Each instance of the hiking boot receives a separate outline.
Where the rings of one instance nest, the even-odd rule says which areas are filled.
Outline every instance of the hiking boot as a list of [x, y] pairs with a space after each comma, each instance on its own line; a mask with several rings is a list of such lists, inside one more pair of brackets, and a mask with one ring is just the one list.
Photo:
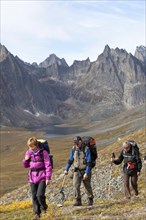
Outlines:
[[41, 211], [41, 215], [44, 216], [46, 215], [47, 209], [42, 209]]
[[93, 198], [89, 198], [88, 201], [88, 205], [91, 206], [93, 205]]
[[33, 219], [31, 220], [36, 220], [40, 219], [40, 215], [39, 214], [35, 214]]
[[74, 206], [82, 206], [81, 199], [76, 199], [75, 204], [74, 202]]

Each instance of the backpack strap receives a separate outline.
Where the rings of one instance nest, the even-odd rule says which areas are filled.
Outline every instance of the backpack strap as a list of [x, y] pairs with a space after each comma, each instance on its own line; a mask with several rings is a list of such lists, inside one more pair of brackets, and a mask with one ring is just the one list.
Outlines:
[[44, 161], [44, 157], [43, 153], [44, 149], [40, 151], [40, 156], [42, 160], [42, 163]]

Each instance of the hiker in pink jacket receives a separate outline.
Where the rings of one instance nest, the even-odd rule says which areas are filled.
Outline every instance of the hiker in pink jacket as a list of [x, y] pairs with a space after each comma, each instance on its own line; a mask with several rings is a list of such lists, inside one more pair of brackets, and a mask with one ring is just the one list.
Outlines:
[[34, 220], [36, 220], [40, 218], [41, 213], [45, 214], [48, 206], [47, 207], [45, 193], [46, 187], [50, 182], [52, 174], [52, 168], [50, 160], [49, 155], [46, 150], [43, 149], [38, 147], [38, 142], [36, 138], [32, 137], [28, 139], [27, 144], [29, 148], [26, 152], [23, 161], [23, 165], [25, 168], [29, 168], [29, 173], [28, 173], [31, 191], [32, 194], [33, 208], [35, 215], [33, 219]]

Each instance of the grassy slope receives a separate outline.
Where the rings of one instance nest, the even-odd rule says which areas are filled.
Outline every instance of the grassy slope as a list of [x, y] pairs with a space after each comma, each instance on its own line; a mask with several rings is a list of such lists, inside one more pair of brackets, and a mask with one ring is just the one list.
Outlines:
[[[46, 217], [40, 219], [61, 220], [65, 220], [78, 219], [82, 220], [87, 219], [85, 220], [93, 219], [91, 220], [98, 219], [110, 219], [133, 220], [134, 218], [138, 220], [145, 220], [146, 214], [146, 188], [145, 183], [146, 179], [146, 175], [145, 173], [146, 167], [143, 167], [141, 175], [139, 179], [139, 185], [140, 197], [136, 199], [130, 201], [126, 201], [122, 193], [116, 196], [116, 198], [108, 200], [107, 199], [101, 200], [95, 200], [95, 206], [91, 207], [84, 206], [80, 208], [74, 208], [72, 205], [72, 201], [65, 202], [64, 207], [59, 209], [56, 205], [50, 205], [49, 210]], [[143, 158], [146, 153], [146, 147], [145, 149], [146, 139], [146, 129], [140, 129], [140, 130], [130, 135], [125, 137], [118, 141], [106, 147], [102, 147], [99, 151], [99, 155], [100, 163], [98, 163], [98, 169], [105, 164], [109, 163], [109, 158], [113, 149], [115, 152], [117, 156], [121, 149], [121, 143], [127, 139], [132, 138], [136, 140], [139, 144], [140, 149], [142, 157]], [[13, 204], [0, 206], [1, 211], [0, 218], [1, 220], [9, 219], [7, 220], [14, 219], [24, 219], [28, 220], [32, 218], [32, 211], [31, 202], [14, 202]], [[113, 170], [113, 175], [119, 175], [116, 173], [116, 169]], [[65, 148], [70, 144], [66, 142]], [[68, 149], [66, 149], [67, 153], [68, 153]], [[56, 159], [59, 160], [59, 157]], [[55, 143], [59, 143], [55, 141]], [[66, 164], [66, 159], [65, 162]]]

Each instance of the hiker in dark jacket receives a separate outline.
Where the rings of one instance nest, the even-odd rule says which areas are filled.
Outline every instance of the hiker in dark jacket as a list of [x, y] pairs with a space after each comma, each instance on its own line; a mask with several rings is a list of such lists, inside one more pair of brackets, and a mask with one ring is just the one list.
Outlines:
[[81, 181], [83, 181], [88, 198], [88, 205], [93, 205], [93, 194], [91, 184], [91, 168], [92, 170], [91, 163], [91, 155], [90, 151], [88, 147], [85, 148], [87, 149], [83, 149], [82, 141], [81, 137], [78, 136], [74, 138], [74, 145], [71, 151], [70, 156], [68, 162], [66, 166], [65, 174], [67, 175], [70, 167], [71, 167], [72, 164], [74, 164], [74, 170], [73, 181], [74, 193], [76, 201], [74, 205], [77, 206], [81, 206], [82, 204], [81, 199], [81, 195], [80, 191]]
[[45, 214], [48, 206], [47, 207], [45, 193], [46, 187], [50, 182], [52, 174], [52, 168], [50, 160], [49, 155], [46, 150], [43, 149], [38, 147], [38, 142], [36, 138], [32, 137], [28, 139], [27, 144], [29, 148], [26, 152], [23, 161], [23, 165], [25, 168], [29, 168], [29, 172], [28, 174], [30, 185], [32, 196], [33, 205], [33, 209], [35, 214], [33, 220], [36, 220], [40, 218], [40, 213]]
[[131, 197], [130, 187], [129, 183], [130, 177], [131, 179], [131, 184], [133, 188], [136, 197], [137, 195], [138, 197], [138, 184], [137, 186], [138, 177], [140, 174], [142, 166], [142, 162], [140, 157], [139, 150], [134, 148], [130, 142], [124, 142], [123, 145], [123, 149], [120, 154], [118, 159], [111, 158], [111, 162], [112, 162], [117, 165], [118, 165], [124, 161], [123, 171], [124, 173], [124, 181], [125, 195], [127, 199], [130, 199]]

